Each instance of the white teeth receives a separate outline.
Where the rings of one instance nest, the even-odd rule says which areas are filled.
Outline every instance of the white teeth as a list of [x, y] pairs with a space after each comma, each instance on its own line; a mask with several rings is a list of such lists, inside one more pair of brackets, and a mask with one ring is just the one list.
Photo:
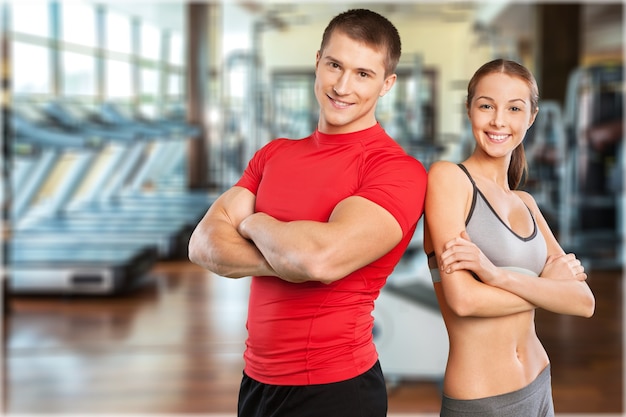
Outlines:
[[509, 136], [507, 135], [496, 135], [488, 134], [489, 138], [496, 141], [501, 141], [507, 138]]
[[343, 102], [333, 99], [333, 101], [337, 106], [345, 108], [350, 106], [350, 104], [348, 103]]

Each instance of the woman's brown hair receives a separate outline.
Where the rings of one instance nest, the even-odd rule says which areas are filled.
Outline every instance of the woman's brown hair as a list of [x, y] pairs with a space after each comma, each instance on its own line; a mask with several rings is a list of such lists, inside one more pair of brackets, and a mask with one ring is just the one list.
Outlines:
[[[466, 105], [469, 107], [474, 96], [477, 84], [485, 76], [492, 73], [502, 73], [510, 76], [519, 78], [527, 83], [530, 93], [531, 113], [534, 115], [538, 110], [539, 93], [537, 83], [532, 73], [524, 66], [512, 60], [496, 59], [481, 66], [473, 75], [468, 84]], [[528, 167], [523, 145], [521, 142], [513, 151], [508, 171], [508, 181], [510, 189], [517, 189], [528, 174]]]

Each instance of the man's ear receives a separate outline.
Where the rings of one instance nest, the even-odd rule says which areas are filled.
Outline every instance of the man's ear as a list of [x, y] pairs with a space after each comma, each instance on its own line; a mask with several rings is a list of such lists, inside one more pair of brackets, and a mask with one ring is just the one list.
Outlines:
[[317, 69], [321, 56], [319, 49], [316, 53], [315, 64], [315, 68], [317, 71]]
[[379, 97], [383, 97], [393, 86], [394, 85], [397, 78], [397, 74], [392, 74], [385, 79], [383, 86], [379, 95]]

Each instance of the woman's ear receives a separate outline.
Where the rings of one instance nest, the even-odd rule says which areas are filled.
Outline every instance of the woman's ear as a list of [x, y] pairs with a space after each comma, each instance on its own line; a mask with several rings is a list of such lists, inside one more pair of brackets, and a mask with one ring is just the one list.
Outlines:
[[528, 126], [529, 129], [533, 124], [536, 119], [537, 115], [539, 111], [539, 108], [537, 108], [534, 113], [531, 117]]

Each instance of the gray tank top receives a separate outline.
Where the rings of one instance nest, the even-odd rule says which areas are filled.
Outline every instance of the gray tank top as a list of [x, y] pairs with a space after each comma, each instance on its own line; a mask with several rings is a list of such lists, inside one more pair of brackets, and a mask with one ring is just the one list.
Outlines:
[[[543, 236], [539, 231], [532, 212], [528, 209], [533, 225], [533, 232], [527, 237], [523, 237], [514, 232], [498, 215], [482, 193], [477, 187], [472, 177], [463, 165], [457, 165], [465, 172], [472, 184], [473, 188], [472, 204], [465, 223], [467, 232], [470, 238], [482, 251], [495, 266], [535, 276], [539, 275], [543, 269], [547, 258], [547, 247]], [[431, 274], [433, 281], [438, 283], [441, 279], [433, 251], [428, 255]], [[479, 279], [474, 273], [474, 278]]]

